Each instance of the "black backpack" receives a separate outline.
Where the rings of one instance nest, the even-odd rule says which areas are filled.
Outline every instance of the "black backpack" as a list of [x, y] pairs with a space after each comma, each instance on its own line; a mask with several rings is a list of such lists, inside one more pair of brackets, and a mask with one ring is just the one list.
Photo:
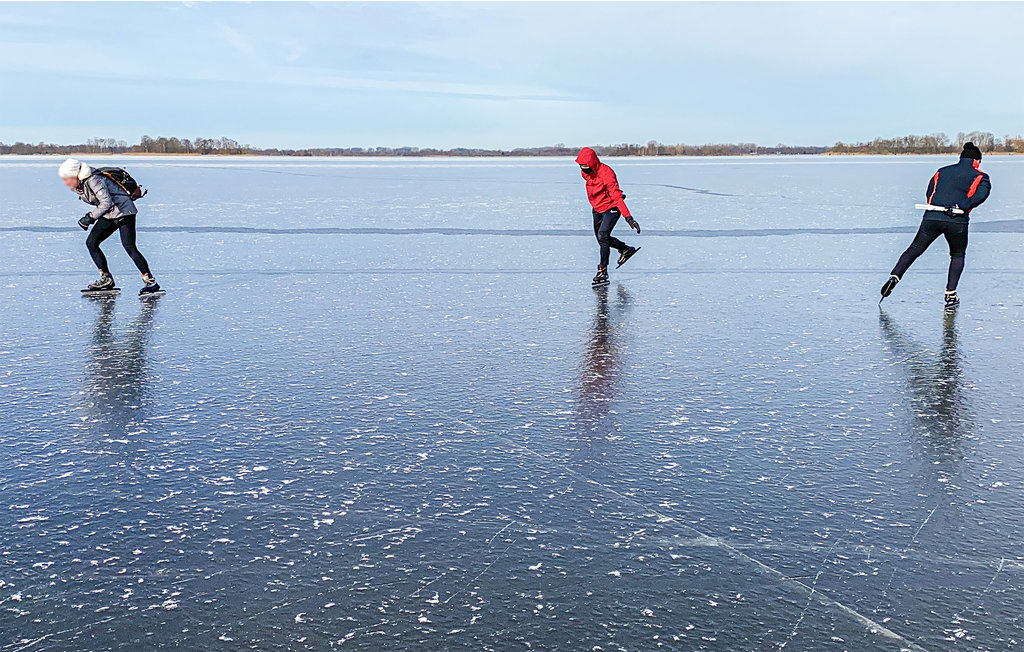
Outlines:
[[143, 189], [125, 169], [116, 167], [102, 167], [95, 170], [119, 186], [123, 190], [124, 190], [133, 201], [140, 199], [148, 193], [148, 190]]

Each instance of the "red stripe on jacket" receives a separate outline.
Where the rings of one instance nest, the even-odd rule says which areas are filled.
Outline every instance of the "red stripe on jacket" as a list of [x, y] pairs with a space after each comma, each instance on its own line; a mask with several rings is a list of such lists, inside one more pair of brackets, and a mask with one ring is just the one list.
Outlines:
[[974, 196], [980, 184], [984, 177], [984, 174], [978, 174], [975, 178], [970, 187], [967, 193], [967, 197], [970, 198]]
[[933, 200], [935, 194], [937, 190], [940, 173], [936, 172], [932, 180], [932, 191], [928, 198], [928, 203], [931, 204]]

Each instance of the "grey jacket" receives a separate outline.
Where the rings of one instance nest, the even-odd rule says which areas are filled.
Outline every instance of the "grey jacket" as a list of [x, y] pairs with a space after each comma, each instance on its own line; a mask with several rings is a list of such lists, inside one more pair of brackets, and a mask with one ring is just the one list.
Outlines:
[[94, 219], [100, 219], [117, 220], [123, 217], [133, 216], [138, 213], [136, 206], [127, 193], [118, 185], [100, 172], [96, 171], [80, 183], [76, 191], [81, 200], [95, 207], [89, 214]]

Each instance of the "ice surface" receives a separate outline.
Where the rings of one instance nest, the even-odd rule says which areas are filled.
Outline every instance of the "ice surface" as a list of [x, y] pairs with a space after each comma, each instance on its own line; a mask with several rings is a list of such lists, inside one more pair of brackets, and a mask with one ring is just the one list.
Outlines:
[[169, 294], [142, 302], [134, 296], [138, 277], [114, 238], [105, 247], [123, 291], [116, 299], [82, 298], [77, 290], [94, 276], [75, 220], [84, 211], [57, 179], [54, 158], [0, 158], [4, 248], [0, 283], [0, 651], [145, 648], [258, 649], [1016, 649], [1024, 639], [1024, 469], [1022, 364], [1024, 159], [985, 159], [996, 191], [974, 218], [959, 313], [945, 316], [941, 307], [946, 254], [937, 242], [878, 311], [877, 290], [920, 219], [913, 206], [941, 158], [636, 159], [616, 163], [617, 173], [645, 233], [615, 232], [644, 249], [601, 290], [589, 287], [597, 257], [581, 182], [571, 160], [308, 160], [133, 158], [124, 162], [152, 193], [140, 203], [140, 245]]

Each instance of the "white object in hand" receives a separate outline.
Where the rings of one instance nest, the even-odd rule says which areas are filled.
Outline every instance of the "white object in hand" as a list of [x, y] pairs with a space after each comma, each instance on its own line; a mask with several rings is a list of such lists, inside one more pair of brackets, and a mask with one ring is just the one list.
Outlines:
[[[920, 210], [944, 212], [948, 210], [946, 207], [933, 205], [929, 204], [915, 204], [915, 208]], [[966, 214], [964, 210], [957, 208], [953, 208], [953, 215], [961, 215]]]

